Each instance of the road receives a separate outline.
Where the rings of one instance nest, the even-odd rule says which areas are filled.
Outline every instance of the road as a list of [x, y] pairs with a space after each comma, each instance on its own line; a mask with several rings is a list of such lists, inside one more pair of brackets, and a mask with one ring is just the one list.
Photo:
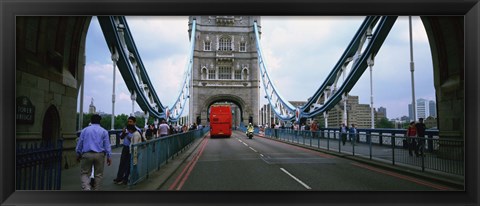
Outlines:
[[204, 191], [332, 191], [433, 191], [450, 190], [450, 188], [434, 183], [353, 161], [311, 150], [256, 136], [252, 139], [248, 139], [242, 132], [235, 131], [231, 138], [204, 138], [196, 150], [190, 156], [163, 185], [159, 190]]

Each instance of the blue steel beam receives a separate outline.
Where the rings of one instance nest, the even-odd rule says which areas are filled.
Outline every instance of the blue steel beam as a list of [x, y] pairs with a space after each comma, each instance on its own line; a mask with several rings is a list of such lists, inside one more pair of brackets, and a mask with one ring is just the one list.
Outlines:
[[[258, 59], [259, 68], [261, 73], [260, 77], [263, 83], [265, 92], [267, 94], [266, 97], [274, 112], [279, 118], [285, 121], [292, 120], [295, 118], [295, 107], [292, 105], [282, 97], [271, 80], [267, 71], [267, 67], [266, 60], [264, 59], [261, 45], [259, 35], [257, 22], [255, 20], [254, 25], [254, 29], [256, 40], [256, 44]], [[270, 86], [271, 91], [272, 92], [268, 91]]]
[[323, 95], [325, 90], [330, 86], [332, 86], [335, 82], [337, 74], [341, 72], [342, 68], [349, 58], [353, 56], [357, 52], [361, 42], [363, 36], [367, 31], [370, 26], [374, 24], [378, 21], [379, 17], [367, 16], [362, 24], [359, 28], [351, 41], [337, 63], [329, 74], [326, 79], [320, 87], [315, 93], [307, 102], [307, 103], [299, 109], [303, 112], [309, 112], [310, 108], [316, 101], [319, 98]]
[[[187, 64], [185, 79], [180, 91], [177, 99], [170, 110], [162, 104], [151, 82], [147, 72], [144, 66], [127, 23], [125, 17], [121, 16], [116, 17], [110, 16], [99, 16], [98, 18], [108, 45], [111, 52], [119, 52], [119, 59], [117, 64], [120, 72], [129, 90], [134, 91], [139, 96], [136, 100], [141, 109], [147, 112], [152, 116], [156, 118], [164, 118], [174, 122], [178, 121], [184, 110], [186, 101], [189, 97], [189, 87], [188, 83], [191, 77], [191, 72], [193, 64], [193, 50], [195, 42], [195, 30], [196, 20], [193, 21], [191, 38], [191, 42], [189, 60]], [[123, 36], [121, 36], [117, 30], [119, 25], [123, 25]], [[137, 77], [135, 74], [137, 71]]]
[[192, 30], [190, 38], [190, 43], [189, 58], [186, 66], [186, 70], [184, 82], [181, 88], [180, 89], [179, 94], [175, 102], [169, 110], [169, 117], [170, 121], [175, 122], [177, 122], [180, 118], [185, 108], [186, 100], [189, 99], [189, 87], [190, 87], [189, 83], [191, 79], [193, 64], [193, 58], [195, 42], [196, 25], [196, 21], [197, 20], [193, 19], [192, 24]]
[[151, 92], [149, 93], [153, 96], [154, 101], [158, 106], [159, 109], [160, 107], [160, 112], [164, 112], [163, 111], [165, 107], [162, 104], [156, 92], [155, 91], [153, 86], [147, 73], [142, 60], [136, 46], [125, 18], [126, 17], [122, 16], [120, 18], [119, 16], [120, 23], [124, 24], [126, 29], [125, 36], [125, 40], [127, 45], [129, 49], [133, 54], [138, 63], [138, 65], [141, 71], [140, 75], [147, 85]]
[[[312, 97], [308, 99], [306, 104], [300, 107], [295, 108], [284, 99], [281, 96], [271, 80], [266, 69], [266, 64], [262, 54], [256, 22], [254, 24], [257, 43], [257, 50], [259, 58], [259, 65], [263, 84], [269, 102], [276, 115], [281, 119], [285, 121], [290, 121], [296, 118], [305, 117], [309, 118], [332, 109], [337, 104], [341, 101], [342, 95], [348, 93], [359, 79], [368, 66], [367, 63], [369, 57], [374, 57], [377, 53], [384, 41], [395, 21], [397, 17], [387, 17], [367, 16], [345, 51], [335, 66], [329, 74], [326, 79]], [[324, 96], [327, 89], [336, 83], [343, 70], [353, 60], [352, 69], [345, 80], [342, 84], [339, 89], [335, 90], [324, 104], [319, 107], [312, 107], [316, 102], [320, 101], [320, 98]], [[362, 54], [358, 53], [361, 49], [367, 37], [376, 25], [375, 32], [372, 33], [372, 38], [368, 43], [366, 48]], [[268, 92], [269, 86], [272, 87], [272, 91]], [[277, 109], [279, 105], [284, 111]], [[271, 101], [276, 98], [276, 102]], [[286, 112], [288, 115], [281, 114]], [[291, 115], [297, 113], [299, 115]]]
[[[150, 84], [149, 89], [151, 94], [155, 93], [141, 61], [140, 57], [134, 43], [125, 20], [123, 22], [120, 20], [125, 28], [124, 30], [126, 38], [123, 40], [127, 41], [132, 40], [127, 45], [126, 50], [121, 40], [122, 38], [117, 31], [117, 24], [113, 16], [98, 16], [98, 19], [108, 46], [111, 52], [113, 53], [117, 50], [119, 57], [117, 64], [119, 70], [129, 91], [134, 91], [137, 96], [136, 101], [142, 110], [149, 113], [152, 116], [156, 118], [166, 118], [165, 109], [162, 105], [156, 94], [154, 100], [158, 108], [152, 107], [147, 96], [143, 91], [144, 91], [137, 79], [134, 73], [137, 69], [132, 64], [130, 60], [130, 53], [132, 53], [137, 62], [140, 73], [143, 73], [142, 79], [148, 84]], [[117, 18], [121, 19], [124, 17], [119, 17]]]
[[354, 86], [368, 67], [367, 62], [370, 56], [374, 57], [378, 52], [396, 20], [398, 16], [388, 16], [386, 17], [382, 17], [377, 27], [376, 32], [372, 33], [372, 38], [369, 42], [363, 54], [357, 62], [354, 62], [352, 69], [341, 86], [327, 101], [323, 106], [310, 112], [303, 115], [308, 118], [313, 117], [323, 112], [328, 111], [334, 107], [341, 99], [341, 95], [350, 92]]

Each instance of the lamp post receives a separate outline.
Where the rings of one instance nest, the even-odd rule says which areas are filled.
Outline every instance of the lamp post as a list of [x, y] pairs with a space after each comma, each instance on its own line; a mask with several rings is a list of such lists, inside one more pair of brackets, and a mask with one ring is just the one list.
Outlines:
[[416, 111], [415, 96], [414, 77], [414, 66], [413, 55], [413, 51], [412, 32], [412, 23], [411, 16], [409, 16], [409, 29], [410, 47], [410, 66], [411, 76], [412, 94], [412, 103], [413, 121], [417, 120], [416, 119]]
[[111, 130], [114, 130], [115, 112], [115, 93], [116, 75], [116, 64], [118, 60], [119, 56], [117, 52], [116, 47], [113, 47], [112, 50], [112, 54], [111, 58], [113, 62], [113, 78], [112, 95], [112, 109], [111, 126]]
[[[373, 72], [374, 58], [372, 54], [368, 57], [367, 63], [369, 67], [370, 75], [370, 94], [371, 94], [370, 99], [371, 115], [371, 128], [373, 129], [375, 128], [374, 119], [374, 110], [373, 85]], [[370, 27], [367, 31], [366, 37], [370, 43], [372, 36], [372, 30]]]
[[131, 116], [134, 116], [134, 106], [136, 98], [136, 95], [135, 91], [132, 91], [131, 97], [132, 103], [132, 111]]

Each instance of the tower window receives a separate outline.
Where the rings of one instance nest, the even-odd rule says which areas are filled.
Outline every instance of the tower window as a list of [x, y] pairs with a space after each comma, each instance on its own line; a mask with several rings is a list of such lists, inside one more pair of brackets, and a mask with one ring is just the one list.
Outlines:
[[208, 72], [208, 79], [216, 79], [215, 73], [215, 69], [209, 69]]
[[211, 51], [211, 42], [209, 41], [205, 41], [204, 44], [204, 51]]
[[240, 45], [240, 51], [242, 52], [246, 52], [246, 43], [245, 42], [241, 42]]
[[235, 70], [234, 76], [236, 80], [241, 80], [241, 70]]
[[219, 44], [219, 50], [222, 51], [230, 51], [232, 50], [231, 45], [231, 38], [229, 37], [222, 37], [221, 39], [220, 37]]
[[219, 79], [232, 79], [232, 74], [231, 67], [219, 67]]

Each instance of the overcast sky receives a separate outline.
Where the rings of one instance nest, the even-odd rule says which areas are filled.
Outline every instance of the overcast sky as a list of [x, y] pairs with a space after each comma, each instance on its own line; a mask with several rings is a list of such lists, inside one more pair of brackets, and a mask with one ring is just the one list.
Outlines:
[[[269, 73], [275, 85], [283, 97], [290, 101], [306, 101], [321, 85], [339, 59], [365, 17], [277, 17], [261, 17], [262, 35], [260, 40], [267, 64]], [[188, 25], [188, 16], [164, 17], [151, 17], [127, 17], [127, 21], [141, 57], [153, 84], [163, 105], [172, 105], [176, 99], [181, 85], [189, 48]], [[374, 108], [383, 107], [387, 108], [387, 117], [391, 119], [408, 115], [408, 104], [412, 101], [408, 17], [399, 17], [393, 27], [375, 59], [373, 75]], [[97, 19], [93, 17], [87, 34], [84, 103], [83, 109], [86, 113], [93, 97], [97, 111], [111, 113], [112, 107], [113, 66], [110, 54]], [[429, 45], [423, 25], [418, 17], [413, 17], [413, 40], [415, 71], [415, 97], [435, 101], [435, 92], [433, 82], [433, 69]], [[119, 72], [116, 70], [116, 93], [115, 114], [130, 114], [132, 110], [132, 102], [128, 91]], [[359, 96], [360, 104], [370, 104], [370, 81], [368, 68], [349, 94]], [[141, 109], [135, 104], [135, 112]], [[261, 98], [262, 103], [266, 103], [264, 98]]]

